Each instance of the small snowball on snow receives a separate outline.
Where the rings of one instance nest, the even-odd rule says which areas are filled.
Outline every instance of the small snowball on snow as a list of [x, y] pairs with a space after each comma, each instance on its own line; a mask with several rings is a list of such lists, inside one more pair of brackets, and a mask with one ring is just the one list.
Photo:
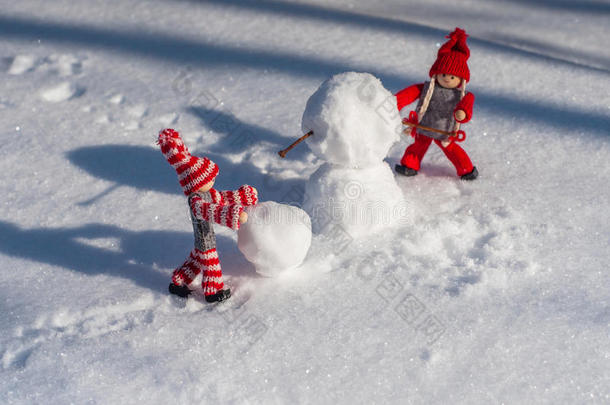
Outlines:
[[130, 131], [139, 129], [141, 126], [139, 122], [135, 121], [131, 121], [124, 125], [124, 129]]
[[60, 76], [63, 77], [71, 76], [80, 72], [82, 68], [82, 64], [80, 58], [74, 55], [70, 54], [64, 54], [60, 55], [54, 55], [55, 68]]
[[385, 157], [392, 144], [399, 140], [399, 136], [402, 126], [395, 98], [382, 84], [380, 80], [368, 73], [349, 72], [336, 75], [325, 81], [309, 99], [302, 120], [302, 130], [306, 132], [313, 130], [315, 134], [306, 140], [313, 153], [320, 158], [334, 164], [355, 168], [364, 167], [379, 164]]
[[20, 75], [29, 71], [35, 68], [38, 62], [37, 57], [30, 55], [17, 55], [13, 60], [7, 74], [16, 75]]
[[127, 110], [128, 114], [133, 117], [138, 119], [143, 117], [147, 115], [148, 111], [148, 107], [146, 105], [142, 104], [137, 104], [127, 108]]
[[60, 102], [68, 100], [82, 92], [75, 84], [68, 82], [64, 82], [60, 84], [53, 87], [47, 88], [40, 93], [42, 98], [46, 101], [51, 102]]
[[125, 99], [125, 97], [121, 94], [115, 94], [109, 98], [109, 101], [110, 103], [118, 105], [123, 103]]
[[170, 126], [176, 123], [179, 117], [179, 114], [175, 113], [169, 113], [158, 117], [157, 121], [163, 125], [164, 126]]
[[247, 207], [248, 219], [246, 223], [242, 224], [238, 232], [238, 248], [243, 253], [247, 260], [254, 264], [258, 273], [268, 276], [277, 276], [285, 271], [296, 267], [302, 263], [309, 249], [312, 237], [311, 226], [311, 221], [307, 213], [296, 207], [270, 201], [266, 201], [251, 207]]

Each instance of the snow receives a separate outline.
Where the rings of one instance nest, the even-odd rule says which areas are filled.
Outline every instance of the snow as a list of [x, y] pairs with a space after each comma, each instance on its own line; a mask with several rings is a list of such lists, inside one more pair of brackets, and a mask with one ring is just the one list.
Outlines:
[[335, 232], [337, 225], [352, 238], [361, 238], [397, 225], [406, 224], [407, 209], [403, 196], [388, 165], [383, 161], [392, 145], [398, 141], [402, 126], [396, 103], [396, 98], [383, 86], [378, 78], [366, 73], [347, 72], [334, 76], [323, 82], [308, 100], [302, 119], [302, 128], [305, 133], [313, 129], [313, 135], [305, 139], [314, 154], [327, 163], [322, 165], [311, 175], [306, 184], [303, 206], [312, 218], [314, 232], [321, 233]]
[[79, 90], [77, 86], [70, 82], [63, 82], [59, 84], [48, 88], [43, 89], [41, 92], [41, 96], [43, 100], [54, 103], [68, 100], [73, 97], [77, 94]]
[[[0, 133], [2, 144], [0, 199], [0, 403], [311, 403], [608, 403], [610, 340], [609, 212], [610, 49], [607, 45], [609, 5], [603, 1], [521, 1], [307, 0], [113, 1], [4, 1], [0, 18]], [[234, 295], [223, 305], [208, 305], [198, 296], [185, 302], [167, 295], [171, 271], [182, 262], [194, 243], [186, 202], [175, 177], [155, 144], [156, 133], [168, 122], [182, 133], [193, 153], [211, 157], [220, 167], [219, 190], [250, 183], [264, 200], [303, 205], [310, 175], [328, 163], [301, 144], [282, 159], [276, 154], [299, 136], [307, 100], [325, 80], [342, 72], [371, 72], [391, 93], [424, 80], [444, 37], [458, 25], [469, 32], [471, 80], [467, 89], [477, 96], [464, 147], [481, 173], [473, 183], [461, 182], [441, 151], [433, 144], [416, 178], [394, 177], [406, 203], [408, 221], [367, 236], [353, 237], [341, 226], [313, 236], [308, 256], [298, 269], [279, 277], [261, 277], [238, 249], [236, 232], [217, 226], [218, 248], [226, 281]], [[40, 93], [64, 83], [81, 90], [62, 101], [47, 102]], [[391, 167], [399, 160], [410, 139], [404, 135], [383, 159]]]
[[325, 81], [308, 100], [302, 119], [302, 129], [306, 133], [313, 129], [314, 135], [305, 139], [313, 153], [321, 159], [338, 165], [355, 168], [377, 165], [385, 158], [390, 147], [399, 140], [399, 135], [402, 127], [400, 117], [396, 109], [396, 98], [381, 83], [379, 79], [369, 74], [363, 73], [348, 72], [331, 77]]
[[333, 232], [335, 227], [339, 226], [353, 238], [359, 238], [369, 236], [377, 232], [385, 231], [395, 226], [407, 225], [411, 216], [409, 209], [397, 184], [391, 170], [387, 164], [381, 161], [377, 165], [359, 169], [354, 169], [347, 167], [326, 163], [319, 167], [311, 176], [306, 183], [303, 207], [310, 215], [312, 219], [314, 232], [319, 234]]
[[15, 75], [20, 75], [26, 72], [31, 70], [35, 67], [37, 60], [34, 56], [30, 55], [16, 55], [13, 60], [7, 72], [8, 74]]
[[265, 201], [251, 207], [247, 207], [248, 219], [246, 223], [242, 224], [238, 232], [238, 247], [246, 259], [255, 265], [257, 273], [267, 276], [277, 276], [297, 267], [302, 263], [310, 248], [312, 236], [311, 221], [307, 213], [300, 208], [271, 201]]

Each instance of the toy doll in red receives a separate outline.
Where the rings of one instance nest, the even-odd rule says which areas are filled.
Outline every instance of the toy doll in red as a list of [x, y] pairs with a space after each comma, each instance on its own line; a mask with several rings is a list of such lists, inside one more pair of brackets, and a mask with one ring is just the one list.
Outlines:
[[474, 101], [474, 94], [465, 92], [466, 84], [470, 78], [470, 74], [467, 62], [470, 52], [466, 42], [467, 36], [464, 30], [457, 28], [448, 36], [448, 41], [439, 49], [437, 58], [429, 73], [431, 80], [424, 83], [412, 85], [400, 91], [396, 94], [398, 110], [419, 99], [416, 110], [417, 116], [412, 111], [410, 121], [417, 119], [417, 124], [425, 127], [432, 128], [453, 134], [449, 135], [420, 128], [411, 132], [416, 140], [406, 150], [400, 163], [395, 166], [396, 172], [408, 176], [413, 176], [417, 174], [420, 168], [420, 164], [432, 141], [436, 143], [455, 167], [458, 175], [464, 180], [475, 180], [479, 174], [467, 154], [457, 143], [457, 132], [461, 124], [468, 122], [471, 118]]

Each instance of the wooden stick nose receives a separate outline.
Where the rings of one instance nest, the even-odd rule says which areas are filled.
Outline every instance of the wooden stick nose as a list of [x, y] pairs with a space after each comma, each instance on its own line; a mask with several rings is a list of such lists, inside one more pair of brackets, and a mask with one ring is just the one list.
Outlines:
[[278, 154], [281, 158], [285, 158], [286, 154], [297, 145], [304, 140], [309, 137], [313, 135], [313, 130], [311, 130], [299, 138], [294, 142], [286, 148], [278, 152]]

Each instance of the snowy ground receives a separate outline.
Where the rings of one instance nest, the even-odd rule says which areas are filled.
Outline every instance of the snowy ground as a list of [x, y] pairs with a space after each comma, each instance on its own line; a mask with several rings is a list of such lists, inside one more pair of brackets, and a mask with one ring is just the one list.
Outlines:
[[[147, 1], [4, 1], [0, 13], [0, 129], [1, 142], [0, 281], [2, 285], [0, 347], [0, 403], [287, 403], [291, 402], [500, 403], [606, 403], [610, 402], [609, 278], [610, 196], [610, 94], [609, 1], [597, 0], [425, 1], [390, 0], [380, 3], [361, 0], [286, 2], [277, 0]], [[425, 79], [438, 46], [456, 25], [470, 32], [470, 90], [478, 97], [465, 146], [482, 175], [474, 183], [461, 183], [440, 151], [432, 147], [417, 178], [397, 178], [410, 208], [410, 224], [358, 242], [338, 233], [334, 240], [315, 239], [306, 263], [297, 272], [278, 279], [261, 278], [236, 248], [234, 233], [217, 227], [222, 265], [235, 295], [226, 305], [210, 306], [194, 298], [184, 304], [165, 293], [172, 269], [183, 261], [193, 242], [186, 206], [174, 174], [153, 144], [158, 130], [169, 125], [181, 131], [194, 153], [206, 154], [220, 165], [219, 188], [233, 188], [246, 182], [258, 188], [263, 200], [300, 201], [307, 178], [321, 163], [303, 144], [282, 161], [275, 153], [299, 135], [301, 115], [308, 97], [329, 75], [350, 70], [372, 72], [393, 92]], [[393, 166], [408, 143], [406, 136], [387, 158]]]

